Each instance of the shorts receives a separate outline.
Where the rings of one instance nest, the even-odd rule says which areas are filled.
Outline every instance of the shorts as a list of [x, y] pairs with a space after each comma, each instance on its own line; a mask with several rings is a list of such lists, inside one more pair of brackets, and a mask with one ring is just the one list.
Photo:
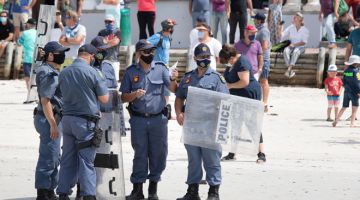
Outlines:
[[343, 104], [343, 108], [348, 108], [349, 106], [350, 100], [352, 105], [354, 107], [358, 107], [359, 105], [359, 100], [358, 96], [349, 92], [344, 92]]
[[328, 108], [333, 108], [331, 107], [337, 108], [339, 107], [340, 101], [340, 97], [338, 96], [327, 96], [328, 102]]
[[23, 69], [25, 78], [26, 77], [30, 77], [32, 63], [23, 63]]
[[264, 64], [262, 74], [260, 75], [260, 79], [268, 79], [270, 71], [270, 61], [268, 60], [264, 60]]
[[28, 21], [29, 15], [28, 13], [13, 13], [13, 23], [15, 27], [17, 27], [24, 26], [27, 21]]

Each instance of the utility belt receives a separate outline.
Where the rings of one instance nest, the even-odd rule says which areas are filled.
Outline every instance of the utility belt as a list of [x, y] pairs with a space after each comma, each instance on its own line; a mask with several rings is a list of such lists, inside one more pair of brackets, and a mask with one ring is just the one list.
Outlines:
[[[94, 132], [93, 138], [92, 138], [88, 141], [78, 143], [77, 148], [79, 150], [86, 148], [95, 147], [97, 148], [100, 147], [101, 139], [102, 139], [103, 131], [99, 126], [99, 123], [100, 117], [96, 116], [86, 115], [70, 115], [68, 116], [73, 116], [85, 119], [87, 121], [87, 125], [88, 129]], [[91, 128], [91, 123], [95, 123], [95, 124], [94, 128]]]
[[[62, 113], [61, 109], [59, 109], [56, 107], [54, 107], [53, 110], [54, 117], [57, 125], [59, 124], [62, 118]], [[39, 115], [45, 117], [46, 117], [43, 111], [42, 110], [38, 110], [37, 106], [36, 108], [35, 106], [33, 113], [34, 116]]]
[[141, 113], [133, 110], [131, 106], [131, 103], [128, 103], [130, 104], [126, 107], [130, 115], [130, 116], [134, 116], [146, 118], [149, 118], [158, 116], [163, 115], [169, 119], [171, 118], [171, 108], [169, 104], [165, 106], [161, 112], [155, 114], [147, 113]]

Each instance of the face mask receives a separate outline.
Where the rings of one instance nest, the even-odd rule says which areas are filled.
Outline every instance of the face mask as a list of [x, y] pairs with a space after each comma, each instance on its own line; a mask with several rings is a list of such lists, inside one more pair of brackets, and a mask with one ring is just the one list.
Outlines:
[[198, 39], [203, 39], [205, 35], [205, 32], [199, 31], [198, 32]]
[[154, 56], [155, 55], [151, 54], [146, 56], [142, 55], [141, 55], [140, 59], [144, 61], [146, 64], [150, 64], [153, 60]]
[[94, 66], [100, 66], [105, 57], [106, 57], [107, 53], [106, 51], [102, 51], [95, 55], [95, 61]]
[[172, 33], [173, 35], [174, 30], [172, 29], [169, 31], [171, 35]]
[[249, 38], [250, 41], [254, 41], [255, 39], [255, 35], [250, 35]]
[[0, 17], [0, 22], [2, 23], [6, 23], [7, 19], [7, 17]]
[[113, 31], [114, 29], [114, 25], [110, 23], [109, 23], [105, 25], [106, 29], [109, 31]]
[[256, 27], [258, 30], [262, 28], [263, 26], [263, 24], [259, 24], [257, 25], [256, 26]]
[[65, 53], [63, 52], [58, 54], [52, 54], [54, 55], [54, 59], [53, 62], [60, 65], [64, 63], [65, 59]]
[[206, 58], [207, 59], [196, 60], [197, 65], [202, 68], [208, 68], [210, 66], [211, 60]]

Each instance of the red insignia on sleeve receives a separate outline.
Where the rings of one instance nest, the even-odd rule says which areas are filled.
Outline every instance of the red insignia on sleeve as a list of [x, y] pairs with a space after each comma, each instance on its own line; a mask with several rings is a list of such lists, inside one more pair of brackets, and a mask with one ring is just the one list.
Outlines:
[[186, 84], [190, 83], [191, 79], [191, 76], [187, 77], [187, 79], [185, 80], [185, 84]]

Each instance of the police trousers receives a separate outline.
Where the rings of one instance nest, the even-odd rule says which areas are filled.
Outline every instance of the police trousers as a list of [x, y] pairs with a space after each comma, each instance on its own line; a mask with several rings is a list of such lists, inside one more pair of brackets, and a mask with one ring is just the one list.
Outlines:
[[199, 184], [202, 179], [203, 173], [202, 166], [202, 162], [206, 173], [206, 180], [208, 184], [213, 186], [216, 185], [220, 185], [222, 180], [221, 171], [221, 166], [220, 162], [221, 158], [221, 151], [206, 148], [190, 145], [184, 144], [188, 155], [188, 171], [187, 184]]
[[63, 153], [61, 159], [60, 168], [60, 172], [59, 185], [57, 189], [57, 194], [72, 194], [71, 188], [78, 182], [80, 183], [81, 187], [80, 196], [96, 196], [96, 173], [94, 165], [94, 161], [96, 153], [96, 148], [91, 146], [91, 147], [80, 149], [78, 151], [77, 145], [78, 143], [85, 142], [91, 140], [94, 134], [95, 123], [79, 117], [73, 116], [65, 116], [62, 118], [63, 130]]
[[60, 144], [62, 132], [61, 122], [58, 126], [59, 136], [55, 141], [50, 138], [50, 126], [45, 116], [38, 114], [34, 116], [34, 123], [36, 131], [39, 133], [40, 140], [39, 149], [39, 155], [36, 168], [35, 177], [35, 189], [47, 189], [52, 190], [56, 188], [58, 184], [59, 175], [58, 174], [58, 169], [60, 161]]
[[160, 181], [162, 172], [163, 172], [166, 166], [166, 160], [168, 152], [168, 119], [162, 114], [160, 115], [146, 118], [137, 116], [131, 116], [130, 120], [129, 120], [131, 128], [131, 143], [134, 150], [133, 169], [130, 179], [131, 183], [144, 183], [148, 179], [151, 181], [156, 182]]

